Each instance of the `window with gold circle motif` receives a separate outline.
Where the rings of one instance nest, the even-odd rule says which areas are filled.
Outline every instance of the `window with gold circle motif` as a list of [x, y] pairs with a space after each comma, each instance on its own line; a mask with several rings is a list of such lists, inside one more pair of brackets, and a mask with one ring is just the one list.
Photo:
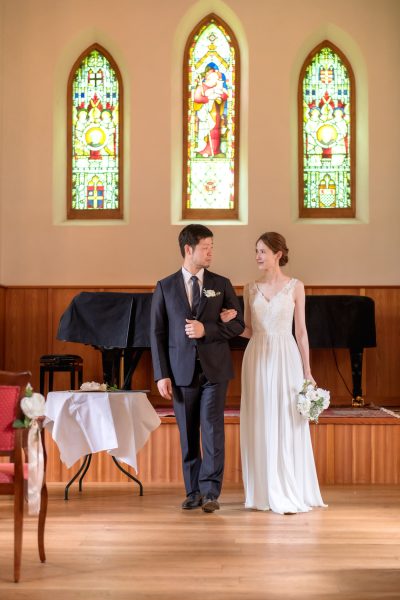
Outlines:
[[79, 57], [71, 71], [68, 87], [68, 171], [67, 214], [69, 219], [89, 219], [122, 218], [122, 107], [122, 81], [116, 64], [106, 50], [95, 43]]
[[355, 82], [350, 64], [341, 51], [328, 41], [324, 41], [310, 53], [303, 66], [300, 77], [298, 97], [299, 127], [299, 214], [302, 217], [355, 217], [355, 211]]

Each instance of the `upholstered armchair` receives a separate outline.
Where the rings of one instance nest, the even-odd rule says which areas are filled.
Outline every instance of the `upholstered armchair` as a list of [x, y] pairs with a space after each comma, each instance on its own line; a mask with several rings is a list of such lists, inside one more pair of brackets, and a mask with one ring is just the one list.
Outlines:
[[[24, 395], [26, 386], [32, 377], [30, 372], [15, 373], [0, 371], [0, 457], [8, 457], [7, 462], [0, 458], [0, 495], [14, 495], [14, 580], [18, 583], [20, 576], [22, 546], [25, 490], [27, 489], [28, 472], [27, 453], [24, 449], [26, 438], [26, 429], [13, 429], [13, 421], [22, 418], [20, 403], [21, 399]], [[44, 533], [47, 505], [47, 491], [44, 474], [43, 482], [40, 494], [40, 507], [38, 525], [38, 544], [40, 560], [45, 562]], [[44, 440], [43, 430], [41, 431], [42, 444]], [[46, 457], [44, 452], [44, 466], [46, 466]]]

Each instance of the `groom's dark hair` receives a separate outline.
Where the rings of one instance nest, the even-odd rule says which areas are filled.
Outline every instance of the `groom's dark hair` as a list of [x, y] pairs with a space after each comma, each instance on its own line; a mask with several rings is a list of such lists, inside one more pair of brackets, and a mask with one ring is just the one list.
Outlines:
[[182, 257], [185, 258], [185, 245], [189, 245], [193, 250], [197, 246], [200, 240], [211, 237], [212, 239], [213, 235], [211, 230], [204, 226], [199, 224], [189, 224], [180, 232], [178, 240], [181, 253]]

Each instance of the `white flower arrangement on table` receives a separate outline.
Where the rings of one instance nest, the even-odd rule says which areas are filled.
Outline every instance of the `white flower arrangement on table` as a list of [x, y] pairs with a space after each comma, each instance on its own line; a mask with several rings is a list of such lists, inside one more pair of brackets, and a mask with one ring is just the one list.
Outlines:
[[212, 289], [207, 289], [203, 288], [203, 295], [208, 298], [212, 298], [221, 295], [221, 293], [220, 291], [216, 291]]
[[327, 409], [330, 403], [330, 392], [318, 387], [308, 380], [304, 380], [303, 386], [298, 395], [297, 406], [299, 413], [312, 422], [318, 423], [318, 419], [323, 410]]
[[80, 386], [80, 390], [88, 392], [93, 391], [107, 391], [107, 384], [103, 383], [101, 384], [97, 382], [93, 381], [89, 382], [85, 382]]
[[80, 387], [80, 391], [89, 392], [106, 392], [121, 391], [118, 387], [114, 385], [110, 385], [106, 383], [100, 383], [93, 381], [89, 382], [84, 382]]

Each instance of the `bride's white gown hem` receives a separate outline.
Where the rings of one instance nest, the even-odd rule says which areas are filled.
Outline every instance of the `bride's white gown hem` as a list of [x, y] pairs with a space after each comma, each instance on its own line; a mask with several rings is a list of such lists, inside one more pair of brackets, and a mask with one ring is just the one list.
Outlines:
[[290, 279], [282, 289], [269, 300], [259, 291], [256, 283], [249, 284], [245, 290], [251, 310], [252, 336], [244, 353], [242, 371], [242, 391], [240, 425], [242, 470], [245, 493], [245, 507], [264, 511], [271, 510], [277, 513], [290, 513], [307, 512], [313, 507], [325, 507], [320, 492], [316, 471], [308, 421], [297, 410], [297, 395], [303, 384], [303, 368], [300, 353], [292, 333], [294, 306], [293, 292], [298, 280]]

